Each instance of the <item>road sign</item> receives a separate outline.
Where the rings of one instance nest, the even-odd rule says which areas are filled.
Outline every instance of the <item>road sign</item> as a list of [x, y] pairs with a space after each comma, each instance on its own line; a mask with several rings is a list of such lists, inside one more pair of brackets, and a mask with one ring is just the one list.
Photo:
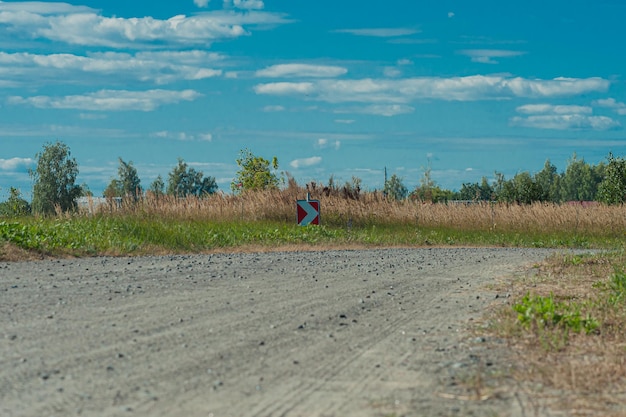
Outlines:
[[320, 224], [320, 204], [319, 200], [309, 200], [307, 197], [307, 200], [297, 200], [297, 224], [303, 226], [311, 224], [318, 225]]

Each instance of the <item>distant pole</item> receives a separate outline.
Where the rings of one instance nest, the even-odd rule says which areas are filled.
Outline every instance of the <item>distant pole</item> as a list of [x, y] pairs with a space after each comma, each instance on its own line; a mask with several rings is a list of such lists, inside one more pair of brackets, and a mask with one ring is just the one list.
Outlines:
[[384, 170], [384, 181], [383, 192], [383, 196], [386, 197], [386, 193], [387, 175], [387, 169], [385, 165]]

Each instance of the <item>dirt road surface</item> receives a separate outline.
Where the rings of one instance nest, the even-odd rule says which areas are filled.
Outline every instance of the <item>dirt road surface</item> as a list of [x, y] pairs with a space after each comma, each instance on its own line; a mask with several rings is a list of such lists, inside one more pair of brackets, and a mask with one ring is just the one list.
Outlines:
[[351, 251], [287, 252], [255, 254], [223, 254], [128, 258], [98, 258], [11, 263], [0, 263], [0, 415], [6, 417], [31, 416], [113, 416], [292, 417], [526, 415], [527, 409], [521, 396], [505, 384], [495, 387], [476, 380], [479, 370], [506, 376], [505, 347], [472, 335], [467, 330], [492, 305], [506, 302], [506, 294], [497, 294], [490, 284], [524, 272], [550, 254], [547, 250], [434, 248]]

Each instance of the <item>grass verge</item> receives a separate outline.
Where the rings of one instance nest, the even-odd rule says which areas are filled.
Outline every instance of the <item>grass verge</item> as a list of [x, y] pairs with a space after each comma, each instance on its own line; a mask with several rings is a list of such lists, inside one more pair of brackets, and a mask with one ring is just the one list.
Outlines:
[[[446, 225], [444, 221], [415, 223], [391, 219], [377, 222], [361, 219], [344, 223], [338, 222], [320, 226], [297, 226], [294, 221], [260, 219], [244, 220], [211, 220], [199, 216], [154, 216], [139, 212], [129, 213], [63, 216], [51, 218], [33, 217], [12, 218], [0, 220], [0, 244], [11, 245], [35, 255], [49, 256], [141, 255], [151, 253], [198, 253], [225, 250], [239, 250], [243, 247], [252, 247], [263, 250], [298, 245], [314, 247], [441, 246], [499, 246], [577, 248], [614, 248], [623, 245], [623, 237], [619, 234], [603, 232], [604, 229], [574, 230], [556, 227], [536, 227], [522, 232], [517, 225], [495, 229], [484, 225], [456, 220], [457, 224]], [[0, 259], [9, 259], [5, 249], [0, 249]]]
[[596, 416], [625, 416], [626, 390], [626, 265], [626, 256], [623, 251], [599, 254], [554, 256], [539, 267], [538, 272], [516, 280], [507, 290], [512, 294], [508, 304], [495, 310], [489, 320], [489, 327], [481, 331], [500, 340], [506, 340], [511, 352], [511, 361], [514, 365], [512, 375], [518, 385], [535, 406], [535, 414], [542, 415], [542, 406], [567, 415]]

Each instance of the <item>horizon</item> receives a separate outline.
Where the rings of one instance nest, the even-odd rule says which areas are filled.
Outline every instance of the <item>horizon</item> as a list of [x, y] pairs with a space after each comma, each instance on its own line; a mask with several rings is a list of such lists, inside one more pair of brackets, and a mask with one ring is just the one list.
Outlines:
[[383, 189], [385, 167], [389, 177], [396, 173], [409, 190], [416, 188], [429, 162], [433, 179], [441, 188], [458, 191], [464, 183], [476, 183], [499, 172], [509, 179], [519, 172], [538, 173], [548, 158], [562, 173], [573, 154], [593, 165], [605, 162], [608, 155], [625, 156], [626, 86], [623, 78], [626, 65], [621, 29], [626, 13], [626, 3], [618, 0], [589, 1], [583, 0], [506, 4], [493, 0], [481, 0], [472, 3], [387, 1], [384, 6], [354, 1], [305, 3], [252, 0], [188, 0], [171, 4], [137, 1], [72, 0], [67, 2], [0, 1], [0, 141], [0, 201], [5, 201], [12, 186], [30, 200], [33, 184], [28, 174], [44, 144], [60, 141], [68, 145], [80, 168], [77, 184], [86, 184], [97, 197], [117, 175], [118, 157], [135, 165], [145, 190], [159, 174], [165, 180], [179, 157], [206, 176], [215, 177], [220, 190], [229, 193], [239, 151], [246, 148], [267, 159], [277, 156], [280, 172], [289, 172], [301, 186], [311, 181], [326, 184], [331, 175], [339, 185], [360, 177], [365, 190]]

